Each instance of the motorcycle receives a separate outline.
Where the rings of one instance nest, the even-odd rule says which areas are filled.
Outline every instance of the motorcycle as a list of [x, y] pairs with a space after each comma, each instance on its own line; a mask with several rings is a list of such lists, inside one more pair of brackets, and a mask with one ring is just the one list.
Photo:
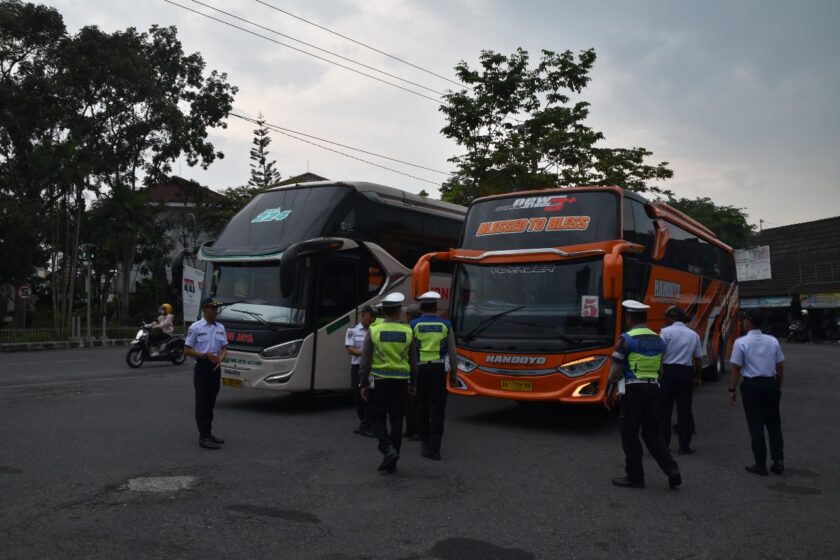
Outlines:
[[138, 368], [142, 365], [144, 361], [169, 361], [176, 365], [180, 365], [184, 363], [186, 359], [186, 355], [184, 351], [185, 339], [180, 336], [173, 336], [166, 340], [161, 342], [157, 353], [153, 353], [151, 349], [150, 338], [152, 325], [144, 323], [133, 340], [126, 356], [126, 361], [129, 366], [133, 368]]
[[788, 343], [793, 342], [800, 342], [804, 343], [809, 341], [808, 330], [804, 321], [797, 320], [790, 323], [788, 332], [787, 341]]

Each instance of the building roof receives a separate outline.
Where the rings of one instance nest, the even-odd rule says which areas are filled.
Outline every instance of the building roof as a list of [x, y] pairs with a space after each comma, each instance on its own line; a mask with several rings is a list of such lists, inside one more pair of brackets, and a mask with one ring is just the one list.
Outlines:
[[740, 294], [747, 297], [758, 296], [784, 295], [840, 291], [840, 216], [831, 218], [763, 230], [757, 234], [751, 243], [752, 246], [770, 245], [771, 267], [772, 278], [768, 280], [746, 281], [740, 283]]
[[161, 183], [152, 185], [146, 189], [150, 203], [161, 203], [165, 204], [178, 203], [182, 204], [193, 203], [199, 200], [216, 200], [224, 198], [224, 195], [203, 186], [193, 181], [179, 180]]

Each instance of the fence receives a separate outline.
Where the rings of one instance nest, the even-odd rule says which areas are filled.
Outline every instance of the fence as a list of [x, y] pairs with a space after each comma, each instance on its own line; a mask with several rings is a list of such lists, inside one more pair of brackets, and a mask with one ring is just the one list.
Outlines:
[[[45, 328], [28, 328], [24, 329], [12, 328], [0, 328], [0, 344], [8, 344], [38, 342], [47, 342], [77, 340], [87, 338], [87, 328], [82, 322], [80, 317], [73, 317], [70, 327], [65, 329]], [[109, 324], [103, 319], [102, 323], [97, 328], [91, 325], [91, 338], [99, 340], [108, 339], [133, 339], [140, 328], [139, 324], [131, 326]], [[185, 328], [181, 326], [175, 326], [175, 334], [185, 334]]]

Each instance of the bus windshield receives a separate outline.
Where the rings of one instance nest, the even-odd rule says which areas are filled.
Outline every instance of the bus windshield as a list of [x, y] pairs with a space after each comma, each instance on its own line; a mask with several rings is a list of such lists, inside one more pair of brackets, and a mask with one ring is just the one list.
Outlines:
[[579, 348], [611, 345], [614, 339], [614, 305], [601, 297], [602, 275], [602, 263], [599, 259], [582, 261], [529, 264], [481, 265], [459, 264], [456, 269], [453, 296], [454, 329], [459, 345], [475, 348], [516, 349], [528, 350], [532, 342], [546, 351], [567, 351]]
[[283, 297], [280, 287], [280, 271], [279, 260], [266, 263], [246, 263], [214, 264], [210, 287], [210, 295], [222, 303], [231, 304], [221, 308], [219, 314], [220, 320], [256, 322], [290, 325], [302, 325], [306, 322], [305, 293], [305, 286], [300, 283], [289, 297]]
[[576, 191], [565, 194], [559, 189], [556, 194], [547, 194], [494, 199], [476, 203], [469, 210], [460, 247], [464, 249], [485, 250], [507, 250], [558, 247], [611, 240], [620, 238], [619, 198], [614, 192], [602, 191]]
[[235, 215], [213, 245], [202, 249], [203, 255], [219, 258], [257, 255], [280, 252], [295, 243], [322, 236], [333, 213], [352, 191], [348, 187], [329, 185], [315, 188], [289, 188], [266, 192], [255, 197], [248, 205]]

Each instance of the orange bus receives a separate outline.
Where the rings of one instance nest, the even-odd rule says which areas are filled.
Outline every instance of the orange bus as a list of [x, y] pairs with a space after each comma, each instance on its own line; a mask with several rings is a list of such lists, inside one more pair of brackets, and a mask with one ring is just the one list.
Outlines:
[[650, 304], [649, 326], [658, 331], [663, 325], [665, 309], [678, 304], [692, 317], [688, 325], [699, 333], [704, 349], [703, 363], [714, 379], [725, 369], [725, 359], [738, 333], [738, 292], [733, 250], [703, 225], [661, 202], [652, 202], [631, 191], [610, 187], [580, 187], [503, 194], [478, 199], [470, 206], [457, 249], [424, 255], [415, 266], [413, 277], [415, 295], [427, 291], [430, 261], [448, 261], [453, 267], [449, 310], [459, 352], [457, 384], [448, 388], [454, 394], [514, 399], [520, 401], [603, 402], [612, 350], [622, 329], [622, 299], [635, 299]]

